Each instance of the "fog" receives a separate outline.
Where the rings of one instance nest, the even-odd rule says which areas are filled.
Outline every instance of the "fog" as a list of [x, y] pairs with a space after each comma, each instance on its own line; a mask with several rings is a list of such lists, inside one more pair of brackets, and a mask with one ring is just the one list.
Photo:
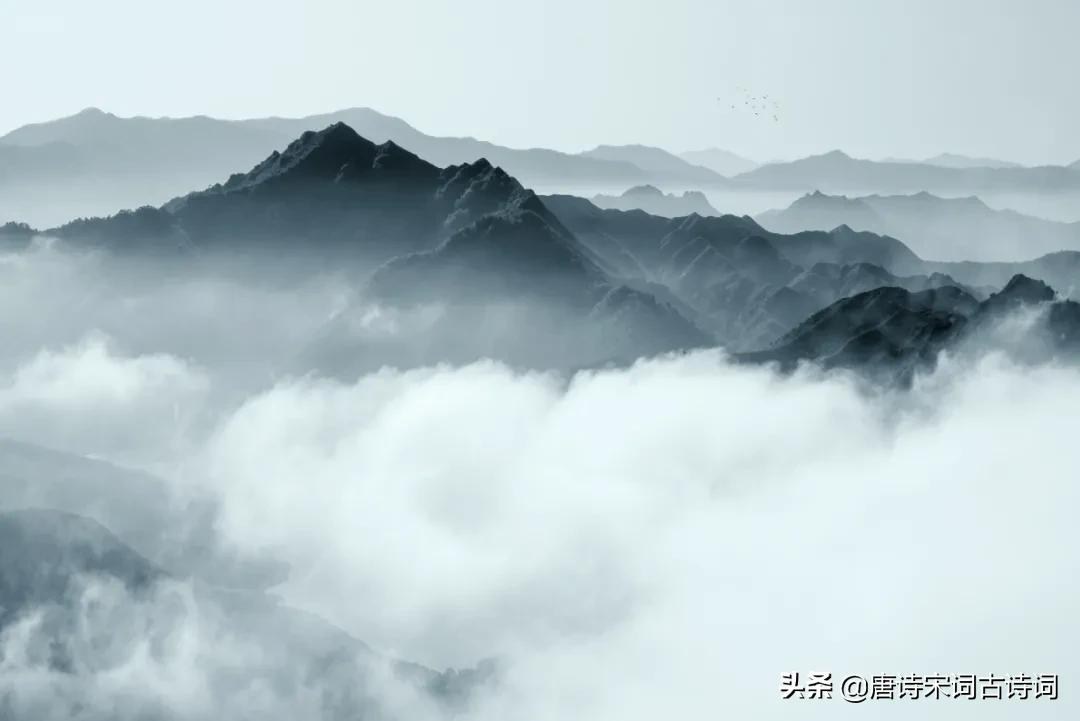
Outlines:
[[[290, 366], [296, 348], [357, 297], [354, 283], [338, 275], [253, 281], [260, 273], [195, 272], [129, 263], [40, 243], [0, 262], [0, 307], [7, 334], [0, 361], [0, 436], [155, 473], [164, 495], [207, 497], [216, 508], [206, 544], [238, 558], [273, 558], [291, 569], [269, 595], [163, 566], [122, 584], [91, 568], [62, 599], [32, 598], [0, 635], [0, 718], [349, 718], [353, 717], [502, 719], [833, 718], [848, 713], [844, 700], [780, 700], [779, 676], [788, 671], [846, 674], [1061, 674], [1060, 701], [869, 701], [874, 718], [1064, 718], [1079, 711], [1067, 684], [1077, 671], [1077, 603], [1075, 410], [1080, 402], [1080, 368], [1014, 353], [1007, 323], [994, 346], [947, 356], [905, 390], [871, 385], [855, 374], [734, 365], [716, 349], [579, 372], [526, 371], [492, 361], [332, 374]], [[451, 704], [393, 670], [394, 659], [459, 670], [494, 658], [494, 675]], [[143, 496], [118, 494], [114, 507], [82, 509], [97, 520], [143, 514]], [[415, 332], [390, 309], [369, 308], [361, 317], [387, 319], [394, 333]], [[15, 494], [3, 498], [3, 509], [42, 505], [39, 498]]]

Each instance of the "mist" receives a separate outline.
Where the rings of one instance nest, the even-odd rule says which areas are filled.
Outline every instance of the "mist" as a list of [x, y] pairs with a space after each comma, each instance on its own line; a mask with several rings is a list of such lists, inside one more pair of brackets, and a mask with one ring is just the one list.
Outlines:
[[[182, 273], [41, 244], [3, 258], [6, 342], [0, 384], [0, 433], [23, 444], [55, 449], [75, 468], [86, 456], [151, 472], [158, 492], [70, 500], [65, 509], [100, 521], [155, 562], [119, 576], [112, 567], [81, 569], [61, 599], [29, 597], [0, 636], [0, 716], [19, 718], [62, 713], [73, 718], [348, 718], [363, 713], [388, 718], [646, 719], [661, 715], [835, 718], [845, 701], [782, 701], [776, 691], [780, 673], [1059, 673], [1065, 684], [1077, 670], [1075, 484], [1080, 472], [1070, 420], [1080, 400], [1080, 368], [1009, 347], [1019, 329], [1005, 325], [994, 343], [947, 353], [907, 389], [873, 384], [856, 373], [734, 364], [719, 350], [678, 353], [590, 370], [526, 370], [490, 360], [340, 373], [289, 369], [298, 339], [310, 338], [359, 295], [352, 280], [331, 274], [309, 282], [257, 273]], [[285, 570], [228, 592], [240, 579], [160, 554], [123, 520], [152, 512], [154, 497], [203, 500], [213, 512], [181, 524], [205, 529], [198, 541], [222, 558], [270, 560]], [[1057, 702], [872, 701], [876, 718], [924, 718], [1060, 718], [1076, 711], [1067, 690]], [[425, 333], [407, 320], [424, 314], [382, 308], [360, 314], [384, 332]], [[4, 511], [43, 505], [25, 486], [7, 486]], [[86, 527], [89, 546], [111, 543], [105, 531]], [[426, 666], [419, 681], [400, 670], [398, 660]], [[468, 691], [445, 692], [451, 680], [469, 677]], [[486, 670], [470, 675], [434, 676], [447, 668]], [[173, 503], [179, 519], [193, 507]], [[33, 323], [16, 308], [35, 308]]]

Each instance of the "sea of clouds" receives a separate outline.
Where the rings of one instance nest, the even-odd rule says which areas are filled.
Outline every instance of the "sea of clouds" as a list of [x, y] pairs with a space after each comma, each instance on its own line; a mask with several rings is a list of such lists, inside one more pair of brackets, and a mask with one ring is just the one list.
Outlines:
[[[210, 495], [220, 506], [217, 542], [234, 553], [269, 554], [291, 566], [288, 579], [271, 590], [283, 603], [324, 618], [382, 655], [442, 669], [497, 659], [496, 679], [480, 686], [458, 718], [621, 721], [662, 718], [1066, 718], [1079, 711], [1068, 684], [1080, 672], [1078, 602], [1076, 409], [1080, 406], [1080, 367], [1050, 362], [1020, 362], [1000, 351], [945, 359], [909, 390], [875, 388], [848, 374], [804, 370], [785, 377], [768, 368], [732, 365], [719, 350], [643, 360], [633, 366], [563, 375], [515, 370], [493, 362], [377, 372], [347, 379], [274, 371], [273, 361], [340, 307], [343, 289], [332, 281], [283, 290], [218, 279], [181, 279], [158, 284], [126, 274], [103, 284], [99, 259], [38, 248], [0, 263], [0, 313], [11, 328], [0, 377], [0, 436], [150, 470], [174, 489]], [[45, 623], [53, 610], [42, 608], [0, 635], [0, 708], [15, 717], [152, 718], [334, 718], [327, 697], [342, 672], [293, 681], [260, 671], [276, 657], [287, 668], [290, 651], [270, 624], [240, 635], [225, 619], [200, 615], [191, 582], [171, 581], [140, 597], [94, 580], [64, 623]], [[872, 674], [1059, 673], [1064, 687], [1058, 701], [781, 701], [779, 676], [788, 671]], [[447, 712], [382, 672], [360, 669], [384, 713], [399, 718], [435, 718]], [[57, 635], [114, 641], [77, 643], [76, 664], [59, 670], [40, 660], [41, 643]], [[229, 304], [185, 303], [209, 287]], [[86, 298], [74, 316], [67, 299]]]

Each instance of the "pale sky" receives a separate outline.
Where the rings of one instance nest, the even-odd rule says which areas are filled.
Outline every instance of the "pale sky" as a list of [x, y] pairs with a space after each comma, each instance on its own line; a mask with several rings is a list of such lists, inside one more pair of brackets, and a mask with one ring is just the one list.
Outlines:
[[[512, 146], [542, 146], [574, 151], [605, 143], [647, 143], [675, 151], [717, 145], [764, 161], [842, 148], [853, 155], [923, 157], [947, 151], [1034, 163], [1071, 162], [1080, 158], [1080, 1], [1074, 0], [623, 0], [619, 1], [403, 0], [384, 2], [245, 0], [0, 0], [0, 132], [96, 106], [120, 115], [209, 115], [224, 117], [307, 114], [363, 105], [398, 116], [431, 135], [468, 135]], [[778, 120], [746, 111], [740, 86], [779, 103]]]

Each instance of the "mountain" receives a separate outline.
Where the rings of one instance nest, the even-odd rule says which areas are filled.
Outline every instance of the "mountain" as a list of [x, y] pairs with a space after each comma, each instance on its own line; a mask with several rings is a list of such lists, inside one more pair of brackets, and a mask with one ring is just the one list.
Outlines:
[[1080, 298], [1080, 285], [1077, 280], [1080, 276], [1080, 251], [1061, 251], [1042, 256], [1033, 260], [1021, 262], [973, 262], [969, 261], [951, 262], [923, 262], [922, 267], [925, 271], [948, 274], [963, 283], [975, 286], [1002, 287], [1015, 275], [1021, 274], [1049, 284], [1068, 297]]
[[723, 176], [728, 177], [744, 173], [759, 166], [757, 162], [720, 148], [708, 148], [680, 153], [679, 157], [690, 163], [708, 168]]
[[900, 238], [921, 257], [945, 261], [965, 260], [987, 262], [1026, 260], [1061, 250], [1080, 250], [1080, 222], [1062, 223], [1024, 215], [1011, 210], [994, 210], [975, 197], [943, 198], [924, 192], [911, 195], [873, 195], [858, 197], [835, 196], [814, 192], [798, 199], [786, 209], [769, 211], [756, 217], [759, 222], [772, 230], [789, 233], [804, 229], [830, 229], [842, 224], [858, 229]]
[[0, 630], [13, 623], [22, 613], [42, 605], [67, 601], [83, 574], [103, 576], [118, 581], [132, 591], [145, 589], [166, 574], [123, 544], [97, 522], [72, 514], [56, 511], [35, 509], [0, 512]]
[[[102, 699], [95, 690], [104, 678], [111, 684], [129, 673], [132, 661], [148, 667], [185, 663], [176, 651], [197, 653], [198, 665], [188, 670], [214, 680], [202, 692], [222, 696], [202, 700], [229, 706], [233, 696], [255, 688], [261, 699], [293, 698], [298, 689], [315, 691], [307, 703], [314, 718], [394, 718], [377, 691], [388, 674], [426, 703], [451, 714], [460, 710], [472, 690], [487, 680], [496, 669], [489, 661], [467, 670], [438, 672], [419, 665], [382, 657], [363, 643], [313, 615], [284, 606], [274, 596], [186, 584], [174, 578], [134, 551], [95, 520], [47, 508], [0, 512], [0, 632], [10, 632], [22, 620], [16, 640], [5, 635], [6, 644], [22, 652], [5, 658], [8, 672], [33, 676], [39, 683], [16, 686], [5, 693], [5, 718], [33, 718], [29, 710], [40, 706], [42, 689], [56, 689], [49, 676], [63, 679], [64, 694], [49, 696], [50, 707], [66, 718], [161, 717], [145, 710], [160, 705], [157, 690], [130, 687], [109, 698], [108, 709], [95, 716]], [[238, 668], [234, 650], [241, 649], [259, 662]]]
[[0, 249], [11, 250], [16, 250], [25, 249], [32, 240], [37, 231], [25, 223], [8, 222], [4, 224], [0, 225]]
[[941, 153], [935, 156], [921, 160], [915, 160], [903, 158], [895, 158], [891, 157], [882, 159], [882, 162], [889, 162], [915, 164], [922, 164], [942, 167], [955, 168], [1017, 168], [1024, 167], [1022, 164], [985, 157], [975, 157], [951, 153]]
[[[390, 141], [376, 145], [340, 122], [318, 132], [310, 130], [248, 171], [231, 175], [226, 182], [174, 199], [163, 206], [73, 222], [47, 232], [72, 244], [104, 248], [125, 257], [188, 258], [192, 262], [234, 261], [240, 268], [256, 264], [275, 273], [345, 272], [362, 285], [361, 297], [338, 315], [298, 356], [326, 371], [348, 375], [371, 367], [471, 361], [488, 356], [528, 367], [568, 368], [634, 360], [642, 355], [712, 344], [711, 338], [642, 286], [623, 288], [598, 258], [561, 223], [535, 194], [488, 160], [440, 169]], [[438, 314], [421, 331], [387, 338], [355, 332], [374, 303], [411, 312], [418, 307]]]
[[469, 137], [453, 137], [433, 136], [420, 132], [401, 119], [384, 115], [368, 108], [352, 108], [334, 112], [294, 119], [268, 118], [239, 121], [242, 125], [276, 131], [281, 138], [292, 138], [306, 131], [325, 127], [337, 123], [345, 124], [376, 143], [391, 141], [409, 149], [437, 166], [464, 164], [483, 157], [527, 184], [577, 184], [618, 183], [642, 181], [651, 178], [647, 171], [628, 162], [587, 157], [543, 148], [520, 149], [507, 147]]
[[126, 544], [172, 575], [237, 588], [261, 589], [280, 582], [287, 576], [287, 568], [264, 557], [226, 553], [218, 546], [216, 526], [218, 510], [216, 504], [204, 496], [179, 494], [163, 480], [105, 462], [12, 441], [0, 440], [0, 511], [15, 511], [37, 508], [48, 508], [85, 517], [106, 526]]
[[959, 347], [963, 343], [987, 343], [994, 326], [1013, 312], [1024, 308], [1042, 312], [1025, 331], [1019, 346], [1026, 355], [1080, 353], [1080, 303], [1058, 300], [1049, 285], [1022, 275], [1015, 275], [1001, 291], [980, 302], [960, 288], [948, 286], [914, 293], [898, 287], [882, 287], [840, 300], [813, 315], [776, 341], [769, 349], [740, 355], [738, 359], [748, 362], [778, 362], [782, 367], [791, 368], [801, 361], [813, 361], [827, 368], [841, 367], [894, 376], [906, 381], [919, 369], [933, 366], [941, 350]]
[[1080, 174], [1075, 169], [1057, 166], [1006, 168], [967, 168], [945, 167], [920, 163], [876, 161], [853, 158], [838, 150], [788, 162], [768, 164], [732, 178], [734, 186], [757, 189], [838, 192], [848, 191], [901, 193], [917, 191], [963, 193], [994, 191], [1048, 192], [1080, 189]]
[[656, 180], [672, 183], [713, 184], [723, 183], [726, 179], [716, 172], [706, 167], [693, 163], [659, 148], [641, 145], [624, 145], [620, 146], [600, 145], [592, 150], [583, 152], [580, 156], [588, 158], [627, 163], [647, 171]]
[[652, 185], [644, 185], [630, 188], [618, 196], [604, 195], [596, 195], [590, 200], [597, 206], [601, 208], [624, 210], [640, 209], [654, 215], [669, 217], [678, 217], [694, 213], [713, 216], [721, 214], [709, 202], [706, 196], [701, 191], [685, 191], [680, 194], [672, 193], [666, 194]]
[[845, 295], [886, 284], [902, 285], [915, 290], [958, 283], [944, 274], [898, 274], [885, 269], [921, 269], [922, 261], [897, 240], [840, 227], [831, 232], [806, 232], [788, 236], [767, 231], [749, 217], [692, 215], [669, 219], [639, 211], [605, 210], [574, 196], [544, 196], [544, 203], [616, 276], [664, 286], [687, 308], [692, 319], [731, 349], [752, 349], [775, 339], [815, 311]]
[[24, 126], [0, 137], [0, 220], [19, 219], [37, 225], [54, 225], [74, 218], [112, 213], [121, 208], [156, 205], [191, 189], [205, 187], [238, 168], [249, 167], [300, 134], [343, 122], [377, 144], [389, 141], [410, 149], [439, 166], [462, 164], [484, 157], [531, 184], [559, 184], [567, 187], [606, 184], [627, 185], [651, 180], [650, 173], [628, 162], [601, 159], [543, 149], [513, 149], [470, 138], [437, 137], [424, 134], [399, 119], [363, 107], [300, 118], [266, 118], [232, 121], [199, 116], [184, 118], [121, 117], [92, 108], [66, 118]]
[[87, 109], [73, 116], [46, 123], [25, 126], [0, 137], [0, 219], [9, 218], [29, 221], [36, 225], [52, 225], [75, 217], [115, 212], [119, 208], [159, 203], [193, 187], [203, 187], [239, 167], [248, 167], [282, 142], [281, 136], [272, 131], [204, 117], [178, 118], [121, 118], [96, 109]]
[[1019, 168], [1024, 166], [1018, 163], [983, 157], [974, 157], [951, 153], [942, 153], [927, 159], [921, 162], [930, 165], [935, 165], [943, 167], [962, 168]]
[[270, 248], [302, 262], [349, 257], [366, 267], [402, 254], [432, 247], [478, 218], [530, 195], [515, 179], [483, 159], [464, 165], [439, 168], [390, 141], [377, 145], [340, 122], [319, 131], [307, 131], [280, 152], [275, 151], [248, 172], [232, 174], [227, 181], [174, 199], [159, 208], [142, 208], [108, 217], [78, 220], [47, 232], [80, 244], [99, 244], [115, 249], [124, 244], [132, 251], [186, 248], [201, 252], [262, 252]]

